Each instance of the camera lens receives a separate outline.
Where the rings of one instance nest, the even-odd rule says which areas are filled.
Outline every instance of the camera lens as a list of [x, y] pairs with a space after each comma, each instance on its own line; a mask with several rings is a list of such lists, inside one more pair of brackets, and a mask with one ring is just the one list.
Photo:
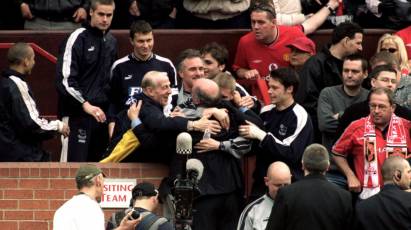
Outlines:
[[134, 220], [139, 218], [140, 216], [140, 212], [134, 209], [133, 209], [131, 214], [129, 218], [130, 220]]

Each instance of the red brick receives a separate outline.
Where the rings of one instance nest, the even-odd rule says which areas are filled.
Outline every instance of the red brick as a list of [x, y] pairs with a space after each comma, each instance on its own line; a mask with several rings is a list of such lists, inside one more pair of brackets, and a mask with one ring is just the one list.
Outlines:
[[40, 169], [38, 168], [30, 168], [30, 176], [33, 177], [40, 177]]
[[0, 177], [9, 177], [10, 175], [9, 168], [1, 168], [0, 171]]
[[42, 209], [40, 210], [48, 209], [49, 207], [49, 202], [48, 204], [47, 200], [27, 200], [23, 201], [20, 201], [19, 204], [19, 208], [22, 209]]
[[0, 190], [0, 199], [4, 199], [4, 191], [2, 190]]
[[115, 178], [120, 176], [120, 169], [116, 168], [111, 169], [109, 171], [109, 175], [105, 175], [111, 178]]
[[19, 168], [10, 168], [10, 177], [20, 177], [20, 172]]
[[33, 220], [33, 211], [6, 211], [4, 214], [4, 219], [7, 220]]
[[61, 168], [60, 171], [60, 177], [65, 178], [69, 178], [71, 177], [70, 173], [70, 169], [66, 168]]
[[46, 178], [50, 177], [50, 169], [48, 168], [41, 168], [40, 171], [40, 177]]
[[53, 210], [54, 211], [56, 210], [66, 202], [68, 200], [49, 200], [50, 206], [49, 210]]
[[[4, 211], [0, 211], [0, 220], [1, 220], [5, 219], [3, 218], [4, 214]], [[1, 225], [0, 224], [0, 226], [1, 226]]]
[[135, 178], [139, 176], [140, 175], [132, 175], [131, 170], [128, 168], [124, 168], [126, 169], [121, 169], [120, 173], [120, 177], [123, 178]]
[[60, 177], [60, 169], [58, 168], [50, 168], [50, 177], [53, 178]]
[[8, 189], [17, 188], [18, 182], [18, 180], [16, 179], [0, 179], [0, 188], [4, 189], [4, 188]]
[[4, 193], [4, 198], [7, 199], [33, 199], [33, 191], [31, 190], [5, 190]]
[[17, 200], [0, 200], [0, 209], [17, 209]]
[[71, 199], [74, 195], [78, 193], [78, 190], [67, 190], [65, 191], [65, 195], [64, 199], [69, 200], [67, 199]]
[[47, 230], [48, 226], [48, 222], [46, 221], [21, 221], [23, 222], [19, 222], [19, 229], [24, 230], [22, 229], [39, 230]]
[[28, 168], [20, 168], [20, 177], [29, 177], [30, 173], [30, 169]]
[[76, 187], [76, 185], [74, 179], [51, 179], [50, 182], [50, 187], [53, 189], [71, 189]]
[[56, 211], [35, 211], [34, 214], [34, 219], [37, 220], [51, 220], [53, 219], [54, 213]]
[[49, 188], [49, 180], [47, 179], [21, 179], [19, 184], [20, 184], [19, 188], [26, 188], [30, 189], [37, 188], [35, 189]]
[[70, 177], [73, 178], [74, 178], [78, 169], [79, 168], [70, 168]]
[[13, 230], [17, 230], [18, 228], [18, 223], [15, 221], [0, 221], [0, 225], [2, 229]]
[[151, 168], [146, 168], [142, 169], [142, 174], [143, 172], [144, 177], [153, 178], [162, 178], [168, 175], [168, 169], [166, 168], [153, 167]]
[[65, 191], [63, 190], [38, 190], [34, 191], [34, 199], [64, 199]]

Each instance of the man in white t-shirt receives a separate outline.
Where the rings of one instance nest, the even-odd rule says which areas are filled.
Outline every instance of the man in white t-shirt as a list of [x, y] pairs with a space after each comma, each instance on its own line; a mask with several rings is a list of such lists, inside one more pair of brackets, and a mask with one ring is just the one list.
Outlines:
[[[103, 192], [104, 180], [104, 175], [102, 170], [91, 164], [85, 164], [80, 167], [77, 172], [75, 177], [76, 183], [79, 193], [75, 195], [61, 206], [56, 212], [54, 216], [53, 225], [53, 230], [88, 230], [92, 229], [99, 230], [105, 230], [105, 225], [104, 214], [99, 204]], [[140, 219], [132, 220], [127, 219], [131, 213], [125, 216], [117, 230], [130, 230], [135, 228]]]

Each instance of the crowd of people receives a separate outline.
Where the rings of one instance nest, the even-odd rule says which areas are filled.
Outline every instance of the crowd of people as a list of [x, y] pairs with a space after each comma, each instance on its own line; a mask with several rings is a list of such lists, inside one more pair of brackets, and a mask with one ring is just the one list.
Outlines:
[[[261, 3], [269, 3], [275, 11], [278, 24], [283, 25], [298, 25], [307, 20], [325, 6], [333, 13], [327, 19], [322, 28], [331, 28], [342, 22], [349, 21], [356, 22], [365, 28], [383, 28], [398, 29], [407, 25], [411, 22], [411, 5], [410, 1], [392, 0], [348, 0], [340, 1], [338, 8], [332, 5], [326, 5], [327, 1], [321, 0], [190, 0], [115, 0], [116, 7], [115, 16], [112, 27], [116, 29], [128, 29], [132, 22], [136, 20], [144, 20], [149, 22], [153, 28], [170, 29], [215, 29], [250, 28], [250, 21], [249, 14], [255, 5]], [[5, 0], [0, 16], [0, 29], [60, 30], [78, 28], [87, 18], [87, 11], [90, 7], [90, 0]]]
[[[188, 132], [192, 138], [192, 158], [198, 159], [205, 167], [198, 185], [200, 195], [193, 201], [193, 229], [352, 229], [406, 229], [411, 219], [407, 210], [411, 194], [402, 190], [410, 189], [411, 171], [408, 160], [411, 149], [411, 93], [410, 26], [394, 34], [385, 34], [379, 40], [376, 54], [368, 61], [361, 56], [364, 33], [363, 28], [343, 15], [334, 16], [334, 21], [341, 21], [333, 30], [330, 43], [317, 52], [315, 45], [306, 35], [314, 32], [336, 12], [349, 9], [349, 3], [330, 0], [302, 20], [282, 14], [279, 1], [261, 2], [249, 10], [249, 1], [232, 0], [219, 6], [233, 9], [228, 4], [246, 4], [230, 14], [219, 11], [202, 16], [199, 4], [209, 2], [209, 6], [217, 1], [180, 1], [193, 18], [189, 21], [207, 24], [208, 20], [224, 23], [241, 22], [242, 12], [250, 11], [251, 31], [240, 38], [232, 69], [228, 64], [228, 50], [220, 44], [211, 42], [200, 49], [183, 49], [175, 62], [153, 52], [155, 35], [152, 29], [158, 21], [157, 14], [149, 13], [153, 18], [144, 18], [144, 1], [130, 1], [130, 14], [147, 19], [132, 22], [130, 28], [131, 53], [117, 60], [117, 40], [109, 31], [115, 14], [115, 0], [92, 0], [88, 2], [81, 1], [66, 14], [43, 14], [62, 18], [69, 16], [76, 21], [86, 20], [82, 26], [75, 29], [61, 45], [56, 68], [56, 87], [58, 94], [58, 120], [50, 121], [41, 118], [30, 89], [25, 80], [30, 74], [35, 64], [35, 54], [28, 43], [15, 43], [6, 54], [10, 65], [2, 74], [0, 81], [0, 161], [50, 161], [50, 156], [41, 147], [41, 141], [62, 134], [61, 162], [155, 162], [169, 165], [170, 175], [161, 186], [173, 187], [173, 181], [181, 175], [185, 161], [176, 151], [176, 136], [182, 132]], [[103, 217], [97, 203], [104, 181], [102, 170], [89, 165], [80, 169], [76, 177], [79, 193], [57, 211], [55, 217], [55, 229], [68, 229], [67, 215], [73, 215], [74, 226], [93, 218], [93, 228], [104, 229]], [[250, 204], [243, 210], [245, 204], [241, 159], [248, 153], [257, 155]], [[150, 213], [154, 209], [159, 195], [150, 185], [144, 184], [136, 188], [144, 199], [132, 200]], [[32, 1], [21, 1], [22, 12], [27, 20], [25, 26], [44, 23], [40, 10], [34, 10]], [[383, 20], [386, 13], [394, 11], [392, 1], [383, 1], [369, 10]], [[132, 229], [143, 219], [128, 221], [129, 213], [111, 229]], [[170, 14], [180, 13], [178, 4], [165, 1], [164, 6], [172, 4]], [[73, 213], [75, 205], [86, 205], [91, 211]], [[251, 82], [251, 88], [247, 89], [235, 80], [244, 79]], [[391, 209], [403, 218], [392, 218]]]

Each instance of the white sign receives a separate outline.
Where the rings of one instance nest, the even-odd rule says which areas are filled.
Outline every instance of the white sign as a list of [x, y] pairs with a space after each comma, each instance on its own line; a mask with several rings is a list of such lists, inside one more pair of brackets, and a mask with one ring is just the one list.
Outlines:
[[129, 207], [129, 203], [132, 196], [131, 192], [133, 188], [136, 184], [136, 179], [115, 179], [105, 178], [102, 198], [100, 204], [102, 208], [125, 208]]

